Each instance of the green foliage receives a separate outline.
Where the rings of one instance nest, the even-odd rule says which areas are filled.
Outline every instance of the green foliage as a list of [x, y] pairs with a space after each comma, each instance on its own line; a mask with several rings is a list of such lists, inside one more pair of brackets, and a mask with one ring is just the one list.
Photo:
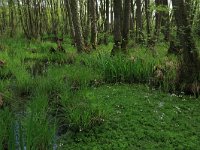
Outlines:
[[152, 75], [153, 71], [154, 62], [149, 62], [147, 63], [142, 60], [143, 59], [138, 58], [134, 58], [134, 60], [127, 59], [125, 56], [125, 58], [122, 56], [116, 56], [112, 58], [107, 57], [101, 57], [100, 55], [99, 60], [100, 66], [104, 75], [105, 81], [110, 82], [130, 82], [128, 83], [137, 82], [143, 82], [148, 81], [148, 78]]
[[64, 127], [64, 130], [71, 130], [75, 132], [81, 132], [89, 129], [93, 127], [94, 126], [102, 124], [104, 121], [105, 117], [107, 117], [107, 110], [105, 105], [97, 99], [93, 99], [87, 95], [84, 91], [80, 92], [75, 95], [72, 95], [68, 93], [63, 93], [61, 96], [61, 107], [56, 109], [58, 109], [58, 111], [57, 116], [62, 127]]
[[168, 94], [155, 90], [151, 90], [148, 86], [135, 84], [130, 85], [105, 85], [96, 89], [92, 89], [86, 92], [98, 101], [102, 101], [109, 109], [109, 117], [105, 118], [105, 123], [86, 132], [81, 132], [74, 134], [70, 131], [60, 139], [61, 146], [60, 149], [90, 149], [91, 147], [97, 149], [144, 149], [159, 149], [164, 147], [167, 149], [183, 149], [181, 148], [195, 149], [199, 149], [199, 133], [194, 131], [199, 131], [199, 101], [191, 97], [187, 97], [182, 95]]
[[14, 150], [16, 145], [15, 140], [15, 134], [14, 121], [15, 123], [14, 117], [11, 111], [7, 108], [6, 108], [2, 110], [0, 108], [0, 117], [1, 115], [0, 120], [0, 149], [9, 149]]
[[33, 149], [44, 150], [53, 149], [53, 143], [56, 131], [55, 124], [54, 126], [55, 123], [50, 121], [48, 118], [48, 105], [47, 96], [45, 95], [38, 95], [34, 97], [33, 96], [33, 100], [30, 104], [28, 108], [27, 113], [23, 121], [24, 134], [25, 144], [28, 150], [29, 149]]
[[199, 18], [200, 14], [198, 14], [194, 21], [193, 30], [193, 31], [198, 38], [200, 37], [200, 24], [199, 26], [200, 22], [200, 19]]
[[[110, 52], [113, 46], [112, 44], [98, 46], [96, 51], [94, 51], [89, 54], [76, 54], [68, 39], [64, 39], [63, 47], [65, 48], [65, 52], [48, 53], [51, 47], [56, 48], [56, 44], [49, 41], [44, 41], [34, 40], [28, 41], [20, 39], [0, 39], [1, 43], [3, 49], [0, 54], [0, 60], [6, 63], [0, 69], [0, 76], [2, 80], [0, 84], [0, 92], [2, 93], [4, 105], [0, 110], [0, 150], [6, 144], [11, 149], [23, 148], [32, 149], [53, 149], [53, 147], [64, 149], [69, 146], [69, 149], [88, 149], [92, 147], [99, 149], [109, 149], [113, 148], [118, 149], [139, 148], [151, 148], [167, 146], [172, 148], [184, 146], [188, 144], [188, 148], [195, 148], [197, 134], [192, 138], [187, 138], [187, 134], [182, 132], [185, 126], [177, 127], [181, 134], [179, 136], [172, 126], [168, 127], [167, 125], [177, 123], [169, 120], [159, 120], [160, 114], [166, 113], [169, 117], [179, 119], [172, 113], [174, 110], [178, 113], [179, 109], [175, 106], [197, 108], [190, 104], [188, 97], [184, 98], [189, 102], [183, 105], [179, 100], [179, 97], [173, 98], [174, 97], [157, 91], [152, 91], [146, 86], [133, 85], [133, 88], [128, 85], [116, 85], [127, 83], [138, 83], [151, 84], [153, 89], [158, 87], [167, 91], [174, 92], [177, 69], [177, 61], [175, 56], [167, 56], [167, 44], [160, 43], [156, 45], [155, 49], [157, 53], [153, 55], [152, 52], [145, 47], [131, 43], [128, 55], [121, 54], [111, 57]], [[157, 78], [155, 72], [155, 68], [159, 68], [162, 73], [162, 78]], [[156, 105], [164, 100], [167, 105], [165, 110]], [[191, 110], [183, 110], [185, 115], [190, 116]], [[185, 123], [183, 114], [181, 114], [182, 120], [178, 120], [182, 123]], [[164, 133], [157, 132], [164, 126]], [[64, 148], [59, 146], [60, 142], [64, 144]], [[190, 133], [195, 128], [189, 128]], [[114, 83], [114, 86], [110, 86], [109, 83]], [[196, 122], [197, 117], [192, 121]], [[89, 147], [84, 143], [89, 143]]]

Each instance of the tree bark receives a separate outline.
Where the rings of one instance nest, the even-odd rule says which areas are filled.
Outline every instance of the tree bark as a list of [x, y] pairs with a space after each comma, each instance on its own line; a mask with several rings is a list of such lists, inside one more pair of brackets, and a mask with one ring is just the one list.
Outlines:
[[65, 5], [68, 15], [68, 19], [70, 27], [70, 33], [72, 41], [73, 41], [72, 44], [75, 45], [75, 34], [74, 27], [72, 19], [72, 15], [70, 5], [69, 0], [65, 0]]
[[155, 31], [154, 36], [155, 34], [155, 40], [157, 40], [159, 38], [161, 29], [161, 20], [162, 14], [159, 7], [161, 6], [162, 2], [161, 1], [163, 0], [155, 0], [156, 9], [155, 16]]
[[71, 11], [72, 13], [72, 17], [75, 33], [75, 39], [78, 53], [79, 52], [84, 52], [85, 50], [85, 46], [83, 37], [81, 24], [79, 11], [78, 10], [78, 2], [75, 0], [70, 0]]
[[175, 18], [178, 30], [177, 28], [177, 30], [179, 41], [183, 50], [183, 52], [180, 69], [179, 70], [178, 82], [181, 86], [185, 84], [186, 86], [194, 83], [197, 82], [198, 86], [197, 84], [198, 88], [200, 83], [199, 81], [200, 69], [200, 63], [197, 50], [192, 36], [191, 27], [189, 24], [189, 21], [187, 17], [188, 16], [184, 1], [185, 0], [172, 0], [173, 7], [174, 11]]
[[93, 49], [96, 49], [97, 41], [97, 19], [95, 11], [96, 13], [96, 0], [91, 0], [90, 2], [91, 6], [90, 9], [91, 7], [91, 42]]
[[147, 45], [151, 44], [149, 42], [151, 37], [150, 26], [150, 0], [145, 0], [145, 8], [146, 20], [146, 24], [147, 38]]
[[136, 7], [137, 5], [136, 14], [136, 42], [141, 43], [142, 41], [142, 12], [141, 7], [142, 3], [141, 5], [141, 0], [136, 0]]
[[127, 46], [129, 37], [130, 23], [130, 14], [131, 4], [131, 0], [125, 0], [124, 3], [124, 10], [123, 25], [122, 40], [122, 48], [125, 52], [127, 50]]
[[113, 1], [114, 7], [114, 42], [113, 49], [111, 53], [113, 55], [118, 52], [120, 51], [121, 47], [121, 39], [122, 41], [121, 36], [121, 20], [122, 4], [122, 0], [115, 0]]
[[169, 13], [168, 0], [163, 0], [162, 3], [162, 4], [164, 8], [164, 12], [163, 10], [162, 14], [161, 18], [162, 16], [161, 21], [161, 30], [164, 36], [164, 40], [167, 41], [169, 41], [170, 31], [170, 18]]
[[109, 17], [110, 19], [109, 15], [110, 15], [109, 11], [110, 7], [108, 6], [110, 6], [110, 2], [109, 1], [111, 0], [106, 0], [106, 20], [105, 25], [105, 29], [104, 33], [105, 31], [104, 36], [104, 44], [106, 44], [107, 46], [108, 42], [108, 37], [110, 28]]

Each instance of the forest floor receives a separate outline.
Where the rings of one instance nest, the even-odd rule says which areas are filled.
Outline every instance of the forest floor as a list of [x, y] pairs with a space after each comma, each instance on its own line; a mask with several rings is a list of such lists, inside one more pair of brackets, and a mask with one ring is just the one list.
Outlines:
[[149, 87], [142, 85], [104, 85], [104, 86], [94, 89], [88, 91], [88, 96], [95, 100], [101, 101], [111, 110], [107, 118], [105, 118], [105, 122], [100, 126], [94, 127], [94, 129], [84, 132], [80, 132], [76, 134], [70, 132], [65, 135], [63, 143], [66, 143], [60, 148], [77, 149], [128, 149], [180, 149], [199, 149], [200, 141], [200, 108], [199, 110], [200, 104], [198, 99], [172, 94], [168, 94], [154, 90], [149, 89]]
[[[156, 46], [157, 53], [155, 57], [144, 47], [131, 45], [130, 54], [123, 56], [110, 57], [110, 52], [112, 48], [112, 44], [105, 46], [99, 46], [96, 51], [89, 54], [77, 54], [74, 47], [70, 45], [70, 40], [66, 38], [63, 45], [65, 52], [51, 52], [52, 48], [56, 49], [56, 43], [48, 41], [44, 42], [36, 41], [28, 41], [20, 39], [2, 39], [0, 41], [0, 76], [1, 80], [0, 87], [0, 149], [7, 147], [10, 149], [30, 148], [35, 149], [57, 149], [106, 149], [199, 149], [200, 141], [200, 99], [193, 96], [184, 96], [184, 93], [176, 93], [173, 87], [177, 69], [177, 58], [173, 55], [167, 56], [167, 45], [162, 43]], [[158, 76], [155, 72], [160, 73], [162, 70], [162, 76]]]

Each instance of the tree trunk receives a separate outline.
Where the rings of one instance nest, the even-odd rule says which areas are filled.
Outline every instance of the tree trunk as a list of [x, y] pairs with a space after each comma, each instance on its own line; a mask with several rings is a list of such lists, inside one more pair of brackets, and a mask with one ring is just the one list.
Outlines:
[[130, 20], [130, 33], [131, 31], [130, 36], [132, 38], [134, 38], [135, 22], [135, 2], [132, 0], [131, 1], [131, 7]]
[[159, 38], [161, 29], [161, 20], [162, 14], [159, 7], [161, 6], [161, 1], [163, 0], [155, 0], [156, 9], [155, 16], [155, 31], [154, 36], [155, 34], [154, 40], [157, 40]]
[[169, 11], [168, 4], [168, 0], [163, 0], [162, 3], [162, 4], [164, 8], [164, 12], [163, 10], [162, 14], [161, 18], [162, 16], [161, 21], [161, 30], [164, 36], [164, 40], [167, 41], [169, 41], [170, 29], [170, 22]]
[[93, 49], [96, 49], [97, 41], [97, 19], [95, 11], [96, 13], [96, 0], [92, 0], [90, 1], [91, 7], [90, 6], [91, 10], [90, 13], [91, 11], [91, 42]]
[[14, 31], [15, 30], [14, 27], [14, 4], [13, 0], [9, 0], [8, 2], [9, 6], [9, 21], [10, 33], [10, 37], [13, 37]]
[[125, 0], [124, 5], [124, 13], [123, 22], [123, 26], [122, 41], [122, 49], [126, 51], [129, 37], [130, 23], [130, 14], [131, 4], [131, 0]]
[[70, 27], [70, 33], [72, 41], [73, 41], [72, 44], [75, 45], [75, 36], [74, 25], [73, 24], [71, 10], [69, 0], [65, 0], [65, 5], [68, 15], [68, 19]]
[[[91, 0], [87, 0], [87, 21], [86, 26], [84, 32], [84, 37], [85, 45], [88, 46], [89, 45], [88, 41], [89, 37], [89, 35], [91, 32], [90, 33], [91, 29], [91, 3], [90, 5], [91, 1], [90, 3]], [[96, 12], [95, 13], [96, 15]]]
[[111, 53], [113, 55], [118, 52], [120, 51], [121, 47], [121, 20], [122, 4], [122, 0], [115, 0], [113, 1], [114, 7], [114, 44], [113, 49]]
[[75, 38], [77, 49], [78, 52], [82, 52], [85, 51], [84, 39], [83, 38], [82, 29], [80, 19], [80, 15], [78, 9], [78, 2], [75, 0], [70, 0], [70, 3], [72, 15], [72, 19], [74, 27], [75, 33]]
[[150, 26], [150, 0], [145, 0], [145, 9], [146, 19], [146, 23], [147, 37], [147, 45], [151, 44], [149, 42], [151, 37]]
[[113, 4], [114, 6], [113, 2], [114, 4], [113, 0], [111, 0], [111, 13], [110, 11], [111, 15], [110, 13], [111, 19], [111, 23], [110, 28], [111, 32], [113, 32], [114, 24], [114, 10], [113, 6], [114, 8]]
[[[178, 83], [180, 87], [181, 86], [185, 85], [185, 90], [187, 90], [189, 84], [189, 87], [195, 83], [197, 83], [197, 87], [198, 91], [195, 92], [199, 92], [199, 88], [200, 84], [199, 80], [200, 70], [200, 62], [198, 57], [198, 53], [196, 47], [195, 48], [195, 43], [192, 36], [191, 27], [189, 24], [188, 16], [184, 1], [185, 0], [172, 0], [173, 7], [174, 11], [175, 18], [177, 26], [177, 29], [179, 41], [183, 50], [183, 56], [181, 61], [181, 65], [179, 69]], [[191, 89], [190, 89], [188, 90], [193, 90]]]
[[136, 42], [141, 43], [142, 41], [142, 15], [141, 4], [141, 0], [136, 0], [136, 7], [137, 5], [136, 14]]
[[108, 42], [108, 37], [110, 29], [109, 18], [110, 18], [109, 15], [110, 15], [109, 10], [110, 7], [109, 6], [110, 2], [109, 4], [109, 0], [106, 0], [106, 18], [105, 29], [104, 40], [104, 44], [106, 44], [107, 46]]

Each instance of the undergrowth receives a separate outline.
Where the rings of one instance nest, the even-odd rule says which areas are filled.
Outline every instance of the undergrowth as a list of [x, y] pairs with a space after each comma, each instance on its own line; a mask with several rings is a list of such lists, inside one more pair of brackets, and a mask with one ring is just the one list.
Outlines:
[[156, 45], [157, 55], [153, 55], [146, 47], [137, 45], [130, 49], [127, 55], [122, 54], [110, 57], [110, 52], [112, 48], [112, 43], [105, 46], [98, 46], [96, 51], [94, 51], [89, 54], [77, 54], [69, 39], [65, 39], [63, 46], [65, 50], [64, 52], [57, 51], [52, 53], [50, 50], [52, 48], [56, 49], [56, 44], [51, 41], [42, 41], [36, 40], [28, 41], [21, 39], [0, 39], [0, 77], [1, 81], [0, 86], [0, 149], [8, 148], [11, 149], [54, 149], [59, 147], [58, 142], [64, 135], [72, 133], [78, 135], [82, 133], [89, 133], [95, 129], [101, 128], [107, 121], [113, 124], [110, 118], [113, 111], [113, 106], [116, 106], [119, 111], [123, 110], [123, 106], [115, 104], [115, 99], [110, 100], [109, 97], [102, 99], [87, 91], [89, 91], [100, 88], [108, 84], [140, 83], [145, 84], [153, 89], [155, 88], [163, 90], [166, 92], [175, 92], [176, 74], [178, 66], [177, 59], [174, 55], [167, 56], [167, 44]]

